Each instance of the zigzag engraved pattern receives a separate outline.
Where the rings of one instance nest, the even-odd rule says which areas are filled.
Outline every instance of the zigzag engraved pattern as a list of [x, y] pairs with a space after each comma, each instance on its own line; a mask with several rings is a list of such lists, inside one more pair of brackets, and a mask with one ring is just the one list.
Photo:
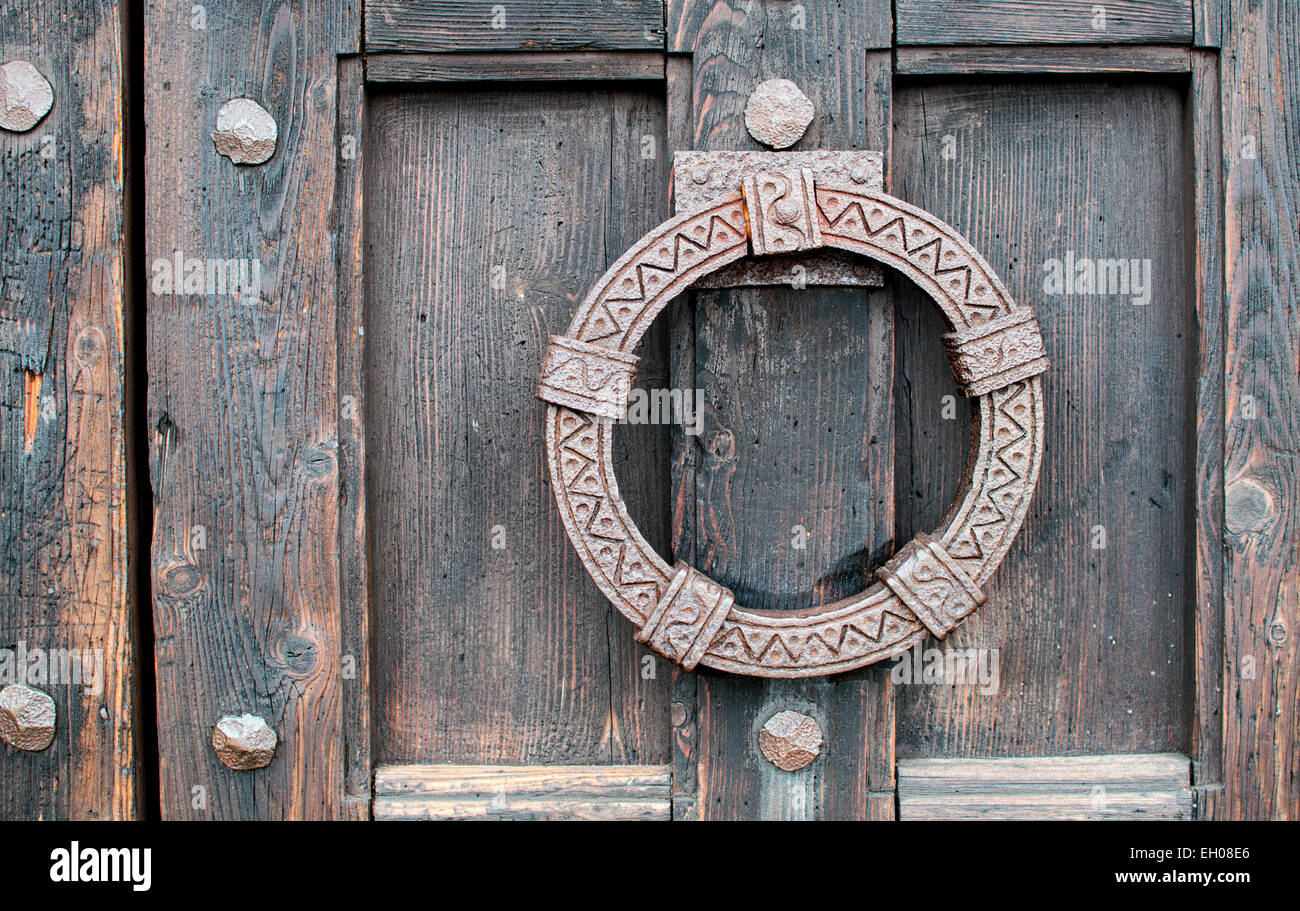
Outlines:
[[992, 421], [990, 440], [986, 453], [991, 449], [993, 458], [980, 460], [989, 463], [972, 509], [960, 528], [947, 542], [950, 555], [976, 580], [982, 568], [1016, 529], [1033, 486], [1029, 476], [1037, 470], [1034, 454], [1035, 435], [1031, 415], [1034, 411], [1029, 382], [1020, 382], [995, 391], [988, 396]]
[[575, 541], [590, 571], [593, 564], [600, 570], [592, 573], [607, 595], [614, 590], [631, 610], [630, 617], [642, 622], [657, 603], [671, 575], [637, 533], [633, 535], [625, 511], [617, 500], [616, 488], [608, 458], [609, 426], [586, 414], [554, 406], [550, 414], [559, 460], [552, 459], [554, 483], [557, 465], [564, 513], [580, 531]]
[[[667, 590], [676, 573], [641, 537], [619, 497], [612, 461], [612, 422], [551, 403], [547, 420], [548, 463], [563, 523], [591, 577], [620, 612], [641, 627]], [[821, 608], [809, 615], [784, 613], [753, 614], [734, 604], [710, 640], [700, 665], [726, 671], [766, 677], [799, 677], [841, 672], [886, 658], [910, 648], [926, 634], [926, 628], [896, 594], [879, 582], [860, 595]], [[929, 293], [955, 326], [977, 325], [1016, 308], [1006, 291], [977, 253], [952, 229], [927, 214], [883, 194], [816, 188], [816, 207], [825, 244], [861, 253], [899, 269]], [[934, 535], [969, 578], [981, 584], [996, 568], [1024, 518], [1041, 462], [1043, 422], [1040, 378], [1036, 376], [975, 398], [974, 451], [963, 487], [966, 492]], [[747, 249], [746, 224], [739, 192], [702, 212], [679, 216], [656, 229], [631, 248], [593, 288], [576, 314], [567, 337], [630, 353], [666, 302], [701, 277], [743, 257]]]
[[[747, 242], [744, 215], [738, 194], [713, 208], [687, 217], [670, 231], [653, 242], [637, 246], [619, 262], [589, 297], [570, 332], [583, 341], [630, 351], [639, 337], [629, 335], [639, 316], [646, 314], [650, 320], [660, 307], [698, 275], [712, 271], [722, 264], [712, 265], [718, 258], [745, 248]], [[658, 303], [653, 312], [646, 313], [653, 302]], [[689, 272], [690, 279], [682, 281]]]
[[933, 295], [954, 326], [976, 325], [1011, 309], [1006, 292], [979, 255], [947, 226], [932, 216], [882, 194], [818, 187], [815, 196], [823, 238], [827, 245], [854, 250], [897, 267]]

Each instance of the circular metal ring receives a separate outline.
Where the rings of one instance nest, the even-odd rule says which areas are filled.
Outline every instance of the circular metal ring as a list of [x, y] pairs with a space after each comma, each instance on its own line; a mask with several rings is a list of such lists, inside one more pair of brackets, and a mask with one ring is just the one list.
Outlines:
[[[1048, 367], [1036, 323], [1027, 308], [1017, 308], [999, 278], [963, 237], [931, 214], [877, 191], [816, 186], [807, 171], [802, 199], [786, 175], [769, 175], [768, 196], [736, 190], [704, 210], [676, 216], [646, 235], [613, 265], [589, 292], [564, 336], [552, 337], [537, 395], [547, 401], [546, 442], [550, 476], [564, 526], [592, 578], [617, 609], [639, 628], [638, 639], [687, 669], [700, 666], [760, 677], [808, 677], [848, 671], [908, 650], [929, 632], [942, 638], [985, 599], [981, 587], [999, 564], [1024, 520], [1040, 469], [1044, 426], [1040, 373]], [[622, 416], [638, 358], [631, 354], [653, 320], [669, 301], [703, 276], [745, 256], [762, 235], [765, 252], [826, 246], [855, 252], [897, 269], [934, 299], [954, 331], [944, 337], [957, 379], [972, 400], [972, 442], [960, 493], [933, 535], [918, 535], [877, 571], [878, 581], [859, 595], [809, 610], [756, 612], [739, 607], [728, 590], [684, 563], [671, 567], [648, 545], [628, 515], [612, 469], [613, 418]], [[807, 214], [802, 225], [793, 199]]]

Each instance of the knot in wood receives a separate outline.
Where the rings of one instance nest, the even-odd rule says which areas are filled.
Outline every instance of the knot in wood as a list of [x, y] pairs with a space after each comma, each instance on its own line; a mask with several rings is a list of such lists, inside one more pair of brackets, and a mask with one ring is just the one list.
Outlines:
[[277, 736], [264, 719], [251, 713], [240, 716], [232, 715], [225, 716], [218, 721], [213, 730], [212, 743], [215, 752], [222, 763], [233, 770], [242, 771], [263, 768], [272, 761], [277, 744]]
[[771, 763], [781, 770], [791, 772], [807, 766], [819, 756], [823, 740], [820, 727], [814, 718], [798, 712], [787, 710], [778, 713], [768, 720], [759, 731], [758, 740], [761, 752]]
[[270, 159], [275, 151], [278, 134], [278, 129], [274, 119], [259, 103], [247, 98], [236, 98], [228, 101], [219, 109], [213, 139], [218, 152], [238, 164], [260, 164]]
[[15, 60], [0, 66], [0, 127], [10, 131], [24, 132], [34, 128], [52, 107], [54, 97], [51, 85], [32, 63], [24, 60]]
[[23, 684], [11, 684], [0, 691], [0, 739], [18, 749], [28, 751], [40, 751], [49, 747], [54, 738], [56, 718], [55, 704], [50, 696], [42, 691]]
[[814, 104], [793, 81], [777, 77], [759, 84], [751, 94], [747, 102], [744, 114], [746, 127], [755, 140], [776, 149], [784, 149], [794, 144], [804, 135], [814, 116]]

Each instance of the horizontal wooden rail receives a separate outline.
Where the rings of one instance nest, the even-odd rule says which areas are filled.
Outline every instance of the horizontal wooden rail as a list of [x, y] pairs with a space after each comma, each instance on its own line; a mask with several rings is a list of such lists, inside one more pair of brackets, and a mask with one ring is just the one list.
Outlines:
[[516, 766], [388, 765], [376, 770], [374, 809], [375, 819], [500, 819], [667, 820], [671, 818], [670, 794], [671, 774], [670, 766], [615, 765], [607, 766]]
[[912, 759], [898, 762], [899, 819], [906, 820], [1005, 819], [1033, 820], [1065, 819], [1191, 819], [1193, 809], [1189, 759], [1177, 753], [976, 759]]
[[1185, 74], [1191, 71], [1191, 51], [1183, 46], [1121, 46], [1117, 45], [1035, 46], [1008, 45], [996, 47], [911, 47], [898, 49], [896, 59], [896, 74], [903, 75], [1054, 74]]
[[614, 51], [610, 52], [545, 52], [525, 54], [509, 53], [419, 54], [385, 53], [369, 55], [366, 62], [366, 81], [373, 83], [488, 81], [621, 80], [663, 80], [665, 76], [664, 54], [656, 51]]

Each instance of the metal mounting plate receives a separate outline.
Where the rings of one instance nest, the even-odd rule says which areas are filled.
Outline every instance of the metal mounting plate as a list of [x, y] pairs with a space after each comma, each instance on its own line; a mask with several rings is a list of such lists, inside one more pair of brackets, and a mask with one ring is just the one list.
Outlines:
[[[862, 189], [883, 189], [883, 154], [877, 151], [704, 151], [687, 150], [675, 152], [673, 170], [674, 208], [675, 214], [707, 208], [723, 196], [741, 187], [745, 175], [767, 170], [810, 169], [818, 185]], [[713, 289], [733, 287], [788, 285], [859, 287], [878, 287], [884, 284], [882, 268], [843, 251], [822, 250], [811, 253], [772, 256], [731, 263], [697, 283], [696, 288]]]

